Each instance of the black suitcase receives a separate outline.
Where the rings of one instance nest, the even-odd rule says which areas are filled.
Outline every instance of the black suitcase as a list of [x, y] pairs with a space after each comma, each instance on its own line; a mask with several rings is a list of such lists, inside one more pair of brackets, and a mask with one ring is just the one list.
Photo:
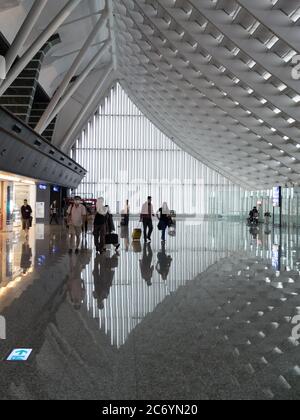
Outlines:
[[116, 234], [107, 234], [106, 237], [106, 241], [105, 239], [106, 245], [118, 245], [119, 243], [119, 236]]

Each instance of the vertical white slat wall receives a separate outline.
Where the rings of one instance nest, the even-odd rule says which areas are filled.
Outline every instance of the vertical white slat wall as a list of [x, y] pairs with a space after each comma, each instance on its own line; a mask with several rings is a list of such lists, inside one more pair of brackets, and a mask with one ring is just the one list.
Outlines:
[[157, 208], [165, 201], [179, 214], [220, 214], [227, 215], [241, 212], [241, 197], [244, 191], [181, 150], [143, 115], [132, 102], [118, 83], [96, 113], [90, 119], [75, 143], [72, 155], [89, 172], [76, 192], [84, 198], [96, 198], [102, 195], [115, 213], [118, 201], [123, 205], [128, 198], [130, 200], [132, 213], [139, 213], [142, 204], [150, 194]]

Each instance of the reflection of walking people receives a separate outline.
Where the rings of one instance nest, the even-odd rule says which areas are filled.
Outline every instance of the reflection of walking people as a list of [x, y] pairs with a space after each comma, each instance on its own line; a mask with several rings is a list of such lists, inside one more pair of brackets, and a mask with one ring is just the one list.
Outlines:
[[121, 239], [124, 239], [124, 241], [125, 250], [128, 254], [130, 246], [129, 235], [129, 227], [127, 226], [122, 226], [121, 229]]
[[99, 310], [104, 310], [104, 302], [108, 297], [112, 286], [115, 273], [115, 270], [118, 266], [118, 256], [116, 255], [110, 258], [103, 256], [98, 256], [95, 258], [93, 275], [94, 279], [94, 297], [97, 301], [97, 305]]
[[106, 251], [105, 248], [105, 239], [107, 231], [107, 219], [108, 209], [104, 204], [104, 198], [100, 197], [97, 201], [96, 208], [96, 213], [94, 221], [94, 239], [95, 245], [97, 252], [103, 253]]
[[154, 266], [152, 265], [153, 255], [152, 249], [150, 244], [145, 244], [144, 246], [143, 253], [143, 257], [141, 261], [140, 259], [140, 266], [142, 278], [145, 280], [148, 286], [152, 286], [152, 279], [154, 271]]
[[154, 212], [152, 202], [152, 197], [149, 196], [147, 201], [143, 206], [141, 212], [141, 221], [143, 222], [144, 234], [144, 238], [145, 242], [151, 242], [151, 237], [153, 230], [153, 224], [152, 217], [154, 216]]
[[158, 228], [162, 233], [162, 238], [161, 236], [162, 242], [164, 242], [166, 241], [166, 232], [167, 228], [171, 225], [171, 220], [170, 211], [167, 203], [165, 202], [162, 207], [158, 210], [157, 215], [157, 216], [159, 220]]
[[130, 211], [129, 200], [126, 200], [125, 207], [122, 213], [122, 220], [121, 225], [127, 227], [129, 226]]
[[33, 212], [31, 206], [29, 205], [27, 200], [24, 200], [24, 204], [21, 208], [22, 222], [22, 227], [26, 234], [26, 236], [28, 236], [29, 230], [32, 225], [32, 214]]
[[54, 220], [57, 225], [59, 224], [58, 216], [58, 212], [57, 203], [55, 200], [50, 207], [50, 226]]
[[76, 245], [75, 243], [76, 250], [76, 254], [78, 254], [81, 241], [82, 228], [85, 218], [86, 214], [86, 210], [84, 206], [80, 203], [80, 197], [75, 197], [74, 204], [70, 206], [67, 212], [70, 237], [69, 253], [73, 252], [75, 237], [76, 239]]
[[31, 267], [32, 265], [32, 250], [30, 246], [28, 241], [26, 241], [22, 246], [22, 252], [20, 266], [22, 270], [24, 275], [26, 274]]
[[69, 255], [69, 272], [67, 284], [69, 295], [71, 302], [75, 310], [80, 310], [82, 304], [84, 300], [85, 294], [85, 286], [84, 282], [82, 278], [82, 271], [84, 267], [81, 258], [74, 257], [73, 255]]
[[160, 274], [163, 280], [167, 280], [171, 266], [173, 259], [172, 261], [172, 257], [167, 255], [166, 252], [165, 245], [163, 245], [161, 250], [158, 254], [157, 257], [158, 261], [156, 267], [157, 272]]

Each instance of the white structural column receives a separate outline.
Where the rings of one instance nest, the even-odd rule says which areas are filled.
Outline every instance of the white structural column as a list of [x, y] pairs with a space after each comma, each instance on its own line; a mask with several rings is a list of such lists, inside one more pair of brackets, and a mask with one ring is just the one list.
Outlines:
[[80, 75], [77, 79], [69, 88], [59, 102], [53, 111], [48, 121], [50, 123], [54, 119], [67, 103], [71, 99], [72, 95], [76, 92], [91, 72], [100, 61], [103, 57], [108, 51], [111, 46], [111, 42], [107, 40], [107, 42], [97, 53]]
[[48, 26], [25, 53], [17, 63], [13, 66], [11, 70], [8, 74], [6, 79], [0, 88], [0, 97], [6, 91], [13, 82], [30, 62], [38, 52], [49, 39], [58, 29], [82, 0], [69, 0], [65, 7], [61, 10]]
[[72, 79], [76, 74], [89, 48], [92, 44], [96, 37], [107, 21], [108, 15], [107, 7], [103, 12], [100, 18], [85, 42], [70, 68], [64, 78], [61, 84], [57, 90], [44, 113], [36, 127], [36, 131], [41, 135], [48, 125], [52, 121], [48, 118], [50, 118], [56, 106], [68, 87]]
[[68, 151], [68, 147], [70, 147], [74, 139], [93, 111], [91, 107], [96, 107], [95, 100], [100, 102], [100, 98], [104, 95], [108, 88], [110, 88], [116, 79], [116, 73], [114, 72], [113, 65], [110, 65], [107, 69], [104, 76], [102, 75], [97, 84], [97, 88], [95, 90], [83, 106], [83, 107], [75, 118], [73, 123], [69, 129], [63, 141], [59, 146], [63, 151]]
[[23, 46], [31, 32], [38, 20], [41, 13], [46, 5], [48, 0], [35, 0], [35, 1], [32, 7], [24, 21], [13, 42], [6, 56], [6, 70], [8, 73], [17, 57], [20, 53]]

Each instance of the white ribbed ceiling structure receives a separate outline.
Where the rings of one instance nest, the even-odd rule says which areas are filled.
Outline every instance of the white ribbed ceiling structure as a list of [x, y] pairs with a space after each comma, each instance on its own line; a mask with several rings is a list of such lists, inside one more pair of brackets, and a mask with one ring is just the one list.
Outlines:
[[119, 65], [125, 87], [161, 127], [182, 146], [208, 165], [235, 181], [252, 188], [265, 188], [277, 183], [298, 182], [300, 171], [299, 135], [300, 121], [299, 105], [300, 82], [292, 79], [291, 59], [300, 52], [300, 30], [298, 23], [300, 2], [291, 0], [278, 1], [262, 0], [114, 0]]
[[[109, 36], [109, 44], [105, 54], [85, 83], [70, 98], [60, 111], [55, 136], [55, 144], [69, 147], [90, 115], [94, 112], [110, 87], [118, 80], [143, 113], [180, 146], [192, 155], [234, 182], [250, 189], [264, 189], [279, 184], [300, 184], [300, 85], [295, 60], [300, 52], [300, 0], [108, 0], [108, 21], [92, 48], [99, 48], [97, 44], [106, 42]], [[104, 5], [104, 0], [82, 0], [63, 28], [62, 44], [53, 49], [56, 56], [63, 57], [62, 50], [68, 59], [74, 50], [80, 50], [80, 41], [76, 37], [76, 31], [88, 35]], [[46, 60], [47, 70], [42, 71], [42, 83], [49, 87], [47, 91], [55, 92], [67, 70], [62, 59], [57, 63], [53, 57]], [[13, 10], [21, 2], [7, 0], [1, 3], [6, 14]], [[102, 73], [106, 83], [99, 87], [99, 77]], [[72, 47], [72, 32], [77, 44]], [[74, 124], [72, 129], [66, 127], [66, 122]], [[102, 71], [108, 67], [109, 75]], [[53, 5], [58, 3], [47, 0]]]

